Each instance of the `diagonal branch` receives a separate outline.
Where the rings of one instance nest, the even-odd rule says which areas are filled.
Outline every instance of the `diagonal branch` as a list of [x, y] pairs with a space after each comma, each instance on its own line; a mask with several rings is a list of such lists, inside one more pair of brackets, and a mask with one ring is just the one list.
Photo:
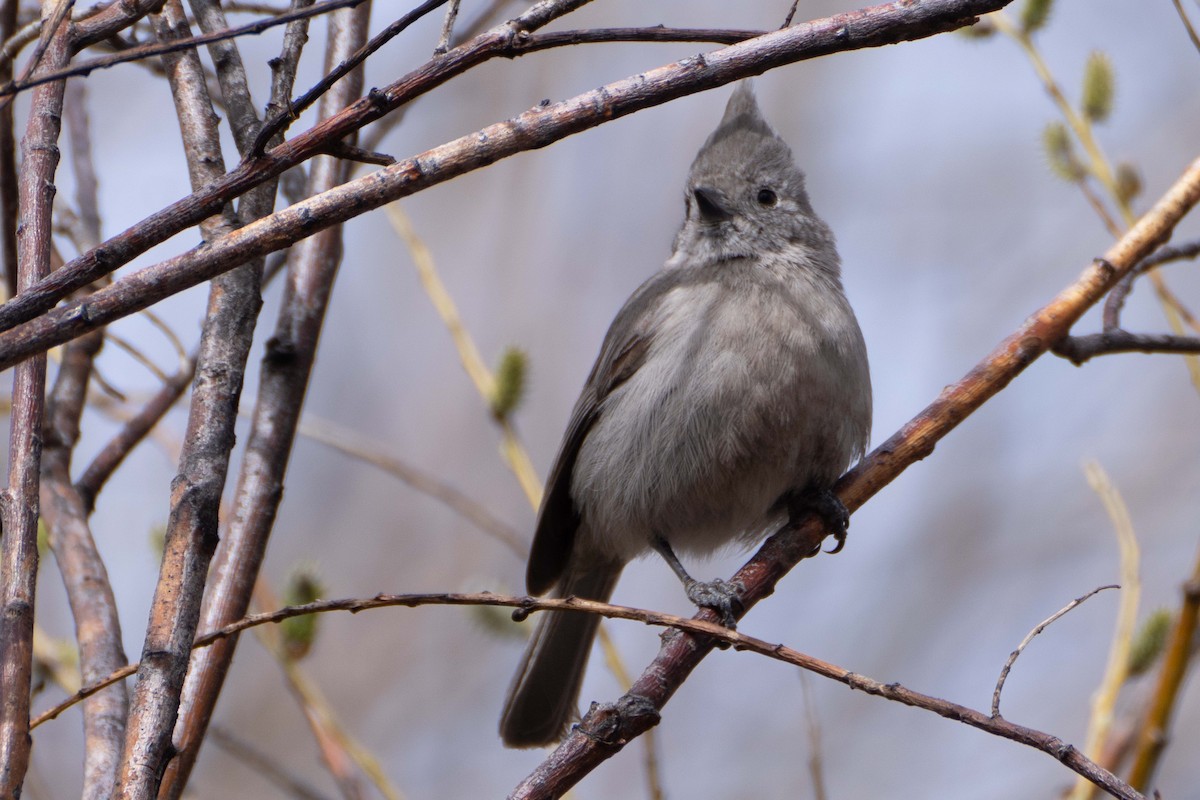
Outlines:
[[[847, 509], [855, 510], [911, 465], [929, 455], [938, 442], [1066, 334], [1074, 323], [1144, 257], [1165, 241], [1181, 218], [1200, 201], [1200, 158], [1196, 160], [1145, 216], [1071, 284], [1029, 318], [965, 376], [851, 470], [835, 486]], [[557, 796], [620, 750], [635, 737], [658, 722], [658, 712], [712, 648], [712, 642], [681, 634], [664, 642], [659, 654], [630, 691], [615, 704], [595, 707], [547, 759], [513, 791], [511, 798], [525, 800]], [[770, 538], [750, 561], [732, 578], [746, 588], [739, 597], [745, 610], [771, 594], [778, 580], [800, 561], [818, 552], [825, 529], [813, 518], [795, 528], [785, 528]], [[613, 739], [613, 708], [630, 710], [618, 719], [619, 738]], [[697, 618], [714, 619], [713, 612], [705, 610]]]
[[[336, 218], [325, 218], [322, 212], [302, 233], [293, 231], [291, 241], [411, 193], [526, 150], [543, 147], [565, 137], [634, 112], [775, 68], [819, 56], [923, 38], [972, 23], [977, 16], [1001, 8], [1012, 0], [914, 0], [901, 4], [891, 3], [840, 14], [765, 35], [616, 82], [563, 103], [540, 108], [434, 150], [437, 158], [411, 159], [366, 179], [369, 183], [382, 180], [385, 197], [353, 199], [354, 209], [342, 208]], [[519, 56], [525, 36], [567, 12], [566, 0], [543, 0], [510, 22], [478, 36], [384, 88], [376, 90], [328, 120], [270, 150], [263, 158], [242, 164], [219, 181], [159, 211], [58, 270], [24, 294], [0, 306], [0, 330], [7, 330], [46, 311], [73, 291], [122, 266], [141, 253], [216, 212], [224, 202], [302, 162], [351, 133], [490, 58]], [[289, 242], [281, 242], [260, 252], [283, 248]], [[305, 208], [306, 218], [316, 210]]]
[[[1009, 0], [921, 0], [905, 5], [892, 4], [844, 14], [774, 32], [732, 46], [623, 79], [556, 104], [534, 108], [513, 119], [493, 125], [296, 204], [211, 243], [129, 275], [83, 300], [66, 303], [0, 335], [0, 369], [138, 310], [232, 268], [246, 259], [287, 247], [317, 231], [520, 152], [544, 147], [565, 137], [674, 98], [719, 86], [789, 63], [826, 54], [925, 37], [968, 23], [974, 14], [1003, 5]], [[198, 193], [156, 214], [147, 221], [52, 274], [28, 303], [17, 297], [0, 308], [0, 328], [39, 312], [78, 280], [96, 273], [96, 266], [119, 262], [111, 253], [150, 244], [163, 231], [162, 218], [169, 218], [173, 225], [190, 214], [182, 205], [217, 202], [222, 194]], [[363, 101], [271, 151], [268, 164], [289, 163], [291, 156], [276, 162], [279, 151], [298, 152], [327, 136], [356, 128], [346, 120], [362, 111], [363, 104], [388, 103], [378, 91]], [[243, 179], [244, 165], [217, 183]]]

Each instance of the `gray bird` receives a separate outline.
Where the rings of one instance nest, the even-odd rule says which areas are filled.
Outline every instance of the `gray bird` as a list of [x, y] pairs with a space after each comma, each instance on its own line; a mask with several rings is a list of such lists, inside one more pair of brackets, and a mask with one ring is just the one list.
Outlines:
[[[833, 234], [813, 211], [790, 150], [761, 116], [751, 85], [744, 81], [733, 93], [723, 117], [694, 160], [685, 190], [686, 218], [663, 270], [641, 285], [616, 316], [574, 409], [549, 478], [528, 563], [526, 580], [529, 593], [608, 600], [625, 564], [652, 550], [661, 554], [680, 578], [691, 601], [714, 608], [732, 626], [735, 588], [721, 581], [700, 583], [687, 574], [674, 553], [708, 555], [730, 544], [752, 545], [802, 510], [815, 509], [830, 525], [840, 548], [848, 519], [845, 509], [828, 488], [867, 447], [871, 421], [871, 390], [865, 343], [843, 290]], [[516, 747], [542, 746], [560, 739], [572, 717], [599, 617], [582, 613], [548, 612], [540, 620], [510, 689], [499, 727], [504, 744]]]

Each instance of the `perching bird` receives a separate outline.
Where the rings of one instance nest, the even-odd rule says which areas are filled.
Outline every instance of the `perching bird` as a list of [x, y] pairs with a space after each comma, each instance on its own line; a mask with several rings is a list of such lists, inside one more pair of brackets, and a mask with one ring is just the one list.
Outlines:
[[[530, 593], [608, 600], [626, 563], [652, 550], [664, 555], [696, 604], [714, 607], [732, 625], [733, 588], [721, 581], [700, 584], [687, 574], [674, 553], [706, 555], [732, 544], [752, 545], [803, 509], [816, 507], [831, 523], [840, 548], [847, 512], [828, 489], [868, 444], [871, 419], [871, 389], [864, 339], [842, 288], [834, 236], [813, 211], [790, 150], [761, 116], [751, 85], [744, 81], [733, 93], [723, 117], [694, 160], [685, 189], [686, 217], [665, 267], [637, 289], [617, 315], [573, 411], [546, 488], [527, 569], [527, 587]], [[508, 695], [499, 728], [505, 744], [518, 748], [558, 741], [572, 717], [599, 617], [578, 612], [546, 612], [538, 624]]]

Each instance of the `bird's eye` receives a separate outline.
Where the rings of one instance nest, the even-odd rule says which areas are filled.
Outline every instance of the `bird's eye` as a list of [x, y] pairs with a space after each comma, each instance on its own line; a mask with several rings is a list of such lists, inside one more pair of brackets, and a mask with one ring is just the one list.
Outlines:
[[769, 188], [763, 187], [758, 190], [756, 199], [759, 204], [766, 207], [774, 207], [778, 202], [778, 196], [775, 191]]

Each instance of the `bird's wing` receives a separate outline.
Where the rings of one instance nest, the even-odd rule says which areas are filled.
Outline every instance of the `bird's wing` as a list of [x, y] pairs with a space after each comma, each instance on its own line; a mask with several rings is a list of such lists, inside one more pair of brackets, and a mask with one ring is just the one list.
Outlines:
[[661, 273], [648, 281], [630, 298], [610, 327], [597, 360], [574, 408], [553, 467], [550, 472], [538, 519], [527, 568], [526, 581], [528, 592], [541, 595], [556, 583], [566, 568], [574, 546], [580, 515], [571, 495], [572, 474], [581, 446], [602, 411], [605, 399], [640, 368], [645, 361], [652, 338], [656, 300], [670, 287], [660, 280]]

